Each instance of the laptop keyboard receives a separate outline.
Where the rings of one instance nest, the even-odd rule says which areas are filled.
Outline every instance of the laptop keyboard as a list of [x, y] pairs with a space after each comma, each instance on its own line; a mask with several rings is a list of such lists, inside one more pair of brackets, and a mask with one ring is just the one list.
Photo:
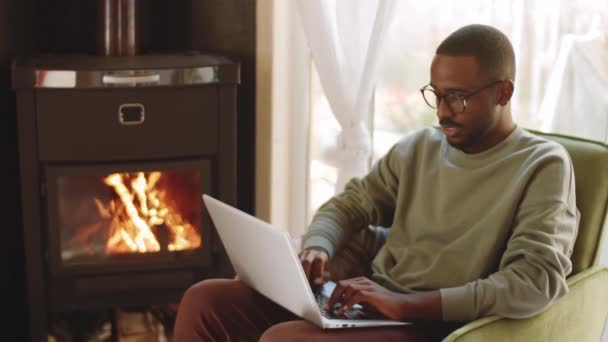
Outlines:
[[366, 313], [362, 310], [358, 308], [354, 307], [348, 310], [342, 315], [337, 314], [340, 308], [339, 304], [334, 305], [334, 310], [326, 310], [324, 307], [328, 300], [328, 297], [320, 293], [315, 294], [315, 298], [320, 309], [322, 316], [329, 319], [355, 319], [359, 320], [370, 319]]

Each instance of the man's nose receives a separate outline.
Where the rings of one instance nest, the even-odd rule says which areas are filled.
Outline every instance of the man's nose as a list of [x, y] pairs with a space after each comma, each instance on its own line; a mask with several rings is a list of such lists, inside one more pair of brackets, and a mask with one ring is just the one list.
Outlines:
[[451, 109], [445, 100], [446, 99], [440, 99], [438, 104], [437, 107], [437, 116], [441, 122], [441, 120], [447, 118], [451, 118], [455, 115]]

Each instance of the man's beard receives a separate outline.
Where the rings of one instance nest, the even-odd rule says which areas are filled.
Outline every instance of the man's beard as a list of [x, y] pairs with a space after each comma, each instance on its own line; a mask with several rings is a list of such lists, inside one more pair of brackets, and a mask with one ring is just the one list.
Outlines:
[[452, 139], [446, 135], [446, 139], [449, 144], [453, 147], [463, 151], [479, 146], [484, 135], [485, 129], [481, 125], [473, 126], [471, 130], [467, 132], [464, 126], [456, 123], [448, 119], [446, 119], [439, 122], [442, 127], [455, 127], [462, 130], [463, 134], [456, 139]]

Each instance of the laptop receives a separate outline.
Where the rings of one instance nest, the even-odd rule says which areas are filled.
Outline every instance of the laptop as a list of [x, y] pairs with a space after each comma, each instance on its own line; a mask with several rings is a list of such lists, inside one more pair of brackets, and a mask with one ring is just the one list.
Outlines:
[[315, 294], [312, 290], [301, 265], [298, 255], [287, 232], [207, 195], [203, 195], [203, 200], [225, 248], [229, 258], [240, 280], [250, 287], [294, 314], [324, 329], [407, 325], [411, 323], [382, 319], [361, 319], [361, 306], [353, 313], [347, 312], [346, 317], [336, 317], [322, 308], [322, 302], [330, 296], [335, 284], [329, 282], [322, 286], [321, 291]]

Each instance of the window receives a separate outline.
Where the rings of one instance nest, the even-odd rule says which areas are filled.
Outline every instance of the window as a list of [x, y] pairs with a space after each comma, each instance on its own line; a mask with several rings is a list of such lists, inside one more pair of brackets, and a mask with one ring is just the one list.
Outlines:
[[[512, 106], [514, 120], [522, 127], [582, 136], [598, 140], [608, 141], [608, 102], [604, 95], [608, 90], [608, 14], [608, 3], [599, 1], [587, 0], [565, 1], [498, 1], [476, 0], [453, 2], [428, 0], [424, 1], [400, 1], [391, 27], [387, 33], [379, 79], [375, 89], [372, 125], [373, 150], [372, 163], [377, 160], [407, 132], [436, 123], [435, 112], [425, 104], [418, 89], [429, 82], [429, 68], [436, 46], [451, 32], [459, 27], [472, 23], [488, 24], [496, 27], [508, 35], [514, 47], [517, 60], [517, 75]], [[308, 223], [317, 208], [333, 195], [336, 179], [336, 169], [322, 155], [340, 129], [332, 114], [314, 70], [311, 80], [311, 116], [309, 138]], [[571, 115], [573, 107], [581, 115], [586, 112], [586, 117]]]

